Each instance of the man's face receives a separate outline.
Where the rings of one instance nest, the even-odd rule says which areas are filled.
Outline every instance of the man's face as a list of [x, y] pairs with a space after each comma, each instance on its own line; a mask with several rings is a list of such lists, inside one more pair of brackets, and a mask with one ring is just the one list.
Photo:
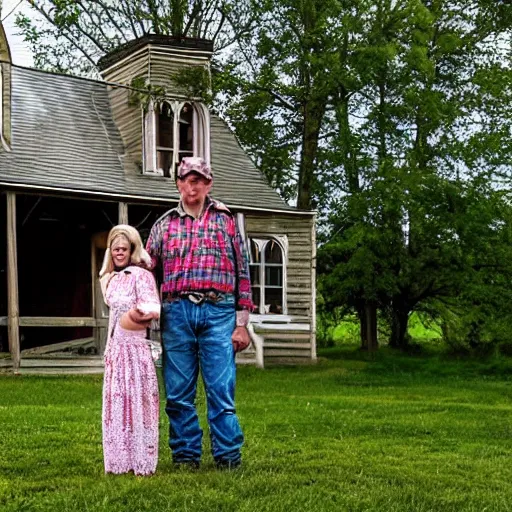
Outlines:
[[184, 204], [190, 207], [201, 205], [210, 191], [212, 186], [212, 180], [208, 180], [202, 176], [194, 172], [192, 172], [183, 178], [177, 180], [177, 186], [182, 200]]

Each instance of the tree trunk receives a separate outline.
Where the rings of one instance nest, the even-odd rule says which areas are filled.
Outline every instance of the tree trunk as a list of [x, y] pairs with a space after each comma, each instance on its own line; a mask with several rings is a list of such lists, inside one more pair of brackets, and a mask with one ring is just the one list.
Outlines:
[[365, 308], [366, 314], [365, 314], [367, 326], [367, 349], [370, 353], [378, 349], [377, 325], [377, 308], [375, 303], [371, 302], [366, 302]]
[[300, 91], [299, 95], [303, 118], [302, 137], [302, 147], [301, 158], [299, 166], [297, 207], [301, 209], [313, 209], [312, 200], [315, 190], [315, 164], [318, 148], [318, 141], [329, 95], [325, 88], [325, 81], [321, 74], [322, 67], [318, 65], [317, 60], [323, 56], [324, 48], [322, 40], [317, 37], [320, 29], [321, 18], [316, 2], [303, 2], [298, 10], [300, 14], [303, 32], [301, 40], [301, 54], [298, 67]]
[[304, 106], [304, 122], [302, 140], [302, 152], [299, 170], [298, 189], [298, 199], [297, 204], [298, 208], [309, 210], [312, 209], [312, 198], [314, 190], [315, 176], [315, 163], [318, 147], [318, 141], [322, 120], [325, 113], [325, 103], [320, 103], [316, 101], [309, 101]]
[[358, 314], [360, 325], [360, 332], [361, 350], [368, 350], [368, 340], [367, 331], [368, 325], [366, 319], [366, 310], [363, 304], [358, 310]]
[[377, 308], [374, 302], [365, 301], [358, 313], [360, 321], [360, 329], [361, 349], [370, 352], [376, 351], [378, 347], [377, 326]]
[[401, 349], [407, 349], [409, 340], [407, 334], [408, 322], [408, 318], [410, 312], [408, 308], [402, 305], [393, 305], [391, 313], [391, 337], [389, 343], [390, 347]]

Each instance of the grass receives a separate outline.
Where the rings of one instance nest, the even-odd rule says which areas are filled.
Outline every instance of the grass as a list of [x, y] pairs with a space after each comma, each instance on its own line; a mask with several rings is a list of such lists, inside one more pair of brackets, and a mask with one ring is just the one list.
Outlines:
[[[205, 443], [205, 457], [200, 471], [178, 471], [172, 468], [166, 443], [167, 421], [162, 410], [160, 458], [157, 474], [149, 478], [103, 475], [101, 443], [101, 376], [66, 377], [0, 376], [0, 511], [20, 511], [278, 511], [301, 510], [328, 511], [506, 511], [512, 509], [512, 361], [503, 358], [484, 361], [445, 359], [442, 354], [409, 356], [392, 354], [383, 348], [373, 359], [350, 346], [323, 351], [319, 365], [267, 369], [239, 368], [237, 393], [238, 411], [246, 436], [243, 470], [235, 472], [216, 472]], [[204, 393], [198, 396], [198, 406], [204, 419]]]

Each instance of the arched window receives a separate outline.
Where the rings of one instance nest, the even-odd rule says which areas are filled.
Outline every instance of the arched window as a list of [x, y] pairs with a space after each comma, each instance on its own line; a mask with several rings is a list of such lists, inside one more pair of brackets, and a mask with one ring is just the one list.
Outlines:
[[285, 254], [284, 249], [280, 242], [273, 238], [268, 239], [256, 238], [250, 238], [250, 269], [253, 300], [256, 307], [255, 313], [262, 314], [282, 314], [286, 313], [285, 295], [285, 264]]
[[189, 103], [187, 103], [182, 106], [178, 120], [179, 132], [179, 145], [178, 164], [182, 159], [184, 157], [194, 155], [194, 123], [193, 106]]
[[163, 175], [169, 177], [171, 176], [175, 158], [174, 151], [174, 113], [171, 105], [163, 102], [158, 113], [158, 121], [156, 124], [156, 143], [157, 165], [157, 169], [161, 171]]
[[144, 165], [142, 173], [169, 177], [173, 178], [176, 169], [184, 156], [200, 156], [208, 162], [210, 161], [209, 126], [209, 117], [208, 110], [202, 104], [189, 102], [183, 103], [176, 101], [166, 101], [157, 108], [151, 103], [144, 117], [143, 159]]

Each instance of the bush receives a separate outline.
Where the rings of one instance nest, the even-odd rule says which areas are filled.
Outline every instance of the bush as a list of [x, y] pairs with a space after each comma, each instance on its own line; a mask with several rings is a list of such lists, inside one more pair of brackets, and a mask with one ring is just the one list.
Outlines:
[[510, 337], [512, 330], [512, 318], [510, 315], [502, 318], [498, 318], [491, 314], [485, 314], [477, 306], [468, 311], [463, 310], [458, 312], [448, 311], [443, 311], [442, 325], [443, 339], [454, 352], [472, 352], [484, 356], [495, 352], [498, 350], [505, 353], [512, 348], [510, 341]]

